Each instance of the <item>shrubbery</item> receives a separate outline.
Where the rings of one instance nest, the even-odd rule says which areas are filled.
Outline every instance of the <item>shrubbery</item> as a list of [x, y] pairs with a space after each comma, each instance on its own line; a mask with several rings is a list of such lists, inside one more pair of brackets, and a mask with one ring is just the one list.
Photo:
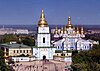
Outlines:
[[73, 62], [72, 67], [74, 71], [100, 71], [100, 45], [94, 45], [91, 50], [87, 51], [81, 51], [77, 54], [73, 55], [72, 58]]

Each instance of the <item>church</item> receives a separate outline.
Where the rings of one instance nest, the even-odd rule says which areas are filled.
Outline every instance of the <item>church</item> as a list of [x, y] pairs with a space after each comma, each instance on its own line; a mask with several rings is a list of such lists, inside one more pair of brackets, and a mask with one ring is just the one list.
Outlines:
[[[43, 59], [43, 56], [46, 56], [46, 59], [53, 59], [54, 54], [55, 56], [55, 51], [58, 50], [64, 51], [73, 50], [89, 50], [92, 46], [93, 45], [90, 41], [83, 39], [85, 37], [85, 33], [83, 27], [80, 28], [80, 31], [78, 27], [74, 27], [71, 23], [71, 19], [69, 15], [68, 20], [68, 21], [67, 25], [63, 28], [63, 27], [60, 29], [59, 29], [56, 27], [52, 36], [50, 32], [51, 31], [48, 25], [48, 22], [46, 21], [44, 12], [43, 9], [41, 13], [40, 20], [38, 21], [37, 34], [37, 42], [36, 46], [33, 47], [33, 56], [34, 56], [38, 59]], [[52, 41], [51, 38], [51, 37], [53, 37]]]
[[38, 28], [37, 33], [37, 44], [35, 45], [38, 45], [33, 48], [33, 56], [34, 56], [38, 59], [43, 59], [43, 56], [46, 56], [47, 59], [53, 59], [53, 56], [55, 52], [56, 48], [52, 46], [51, 45], [51, 36], [49, 27], [47, 22], [45, 18], [44, 12], [43, 9], [40, 17], [40, 20], [38, 22], [38, 26], [37, 30]]
[[71, 23], [71, 19], [69, 15], [68, 20], [68, 22], [66, 26], [63, 28], [63, 27], [60, 29], [59, 29], [56, 27], [55, 31], [54, 29], [53, 39], [55, 40], [52, 40], [52, 45], [53, 43], [54, 47], [57, 47], [57, 50], [89, 50], [92, 46], [93, 44], [89, 41], [82, 38], [85, 38], [85, 33], [83, 27], [82, 27], [79, 29], [78, 27], [74, 27]]

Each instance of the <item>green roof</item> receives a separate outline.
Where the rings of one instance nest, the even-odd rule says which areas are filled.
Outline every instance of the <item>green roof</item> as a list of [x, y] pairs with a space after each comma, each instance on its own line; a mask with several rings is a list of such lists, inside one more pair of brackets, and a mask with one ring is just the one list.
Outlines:
[[3, 44], [0, 45], [5, 46], [11, 48], [19, 48], [20, 47], [25, 48], [29, 48], [29, 46], [21, 44], [15, 44], [17, 43], [12, 44], [7, 43]]

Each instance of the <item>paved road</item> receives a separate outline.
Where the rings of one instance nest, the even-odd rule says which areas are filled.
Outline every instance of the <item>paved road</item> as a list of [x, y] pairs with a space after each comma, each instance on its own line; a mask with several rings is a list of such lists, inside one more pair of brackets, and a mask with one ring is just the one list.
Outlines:
[[52, 60], [48, 60], [50, 61], [37, 61], [27, 62], [23, 62], [15, 63], [15, 66], [13, 66], [14, 70], [17, 71], [65, 71], [65, 62], [60, 62]]

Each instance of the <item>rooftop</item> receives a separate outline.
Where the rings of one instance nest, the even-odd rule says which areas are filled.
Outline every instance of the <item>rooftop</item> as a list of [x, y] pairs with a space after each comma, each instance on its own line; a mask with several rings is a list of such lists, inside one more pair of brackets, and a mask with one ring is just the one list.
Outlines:
[[7, 43], [3, 43], [5, 44], [1, 44], [1, 46], [6, 46], [10, 48], [19, 48], [17, 47], [25, 48], [29, 48], [29, 46], [21, 44], [16, 44], [18, 43], [13, 44]]

